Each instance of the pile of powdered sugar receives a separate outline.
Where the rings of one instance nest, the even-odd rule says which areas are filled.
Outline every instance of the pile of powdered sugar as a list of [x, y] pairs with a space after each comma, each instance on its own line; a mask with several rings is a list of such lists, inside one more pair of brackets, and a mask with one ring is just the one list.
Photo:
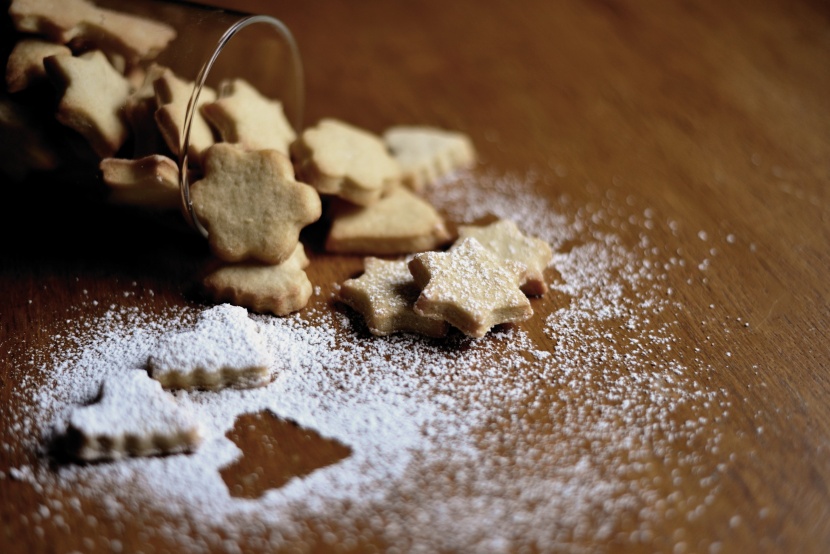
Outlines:
[[[13, 477], [30, 482], [47, 498], [74, 496], [96, 500], [115, 514], [154, 512], [168, 516], [146, 529], [195, 550], [209, 549], [217, 541], [244, 538], [251, 547], [277, 547], [304, 531], [307, 521], [336, 521], [336, 528], [318, 529], [324, 540], [353, 546], [362, 540], [350, 531], [355, 521], [401, 550], [513, 550], [523, 547], [580, 551], [580, 545], [610, 539], [624, 532], [625, 540], [650, 544], [660, 526], [678, 510], [700, 515], [718, 494], [717, 472], [687, 447], [716, 451], [720, 436], [705, 418], [729, 409], [724, 393], [706, 388], [705, 368], [673, 355], [675, 322], [665, 314], [677, 309], [666, 283], [667, 273], [681, 270], [680, 261], [650, 244], [651, 212], [632, 216], [614, 204], [566, 209], [533, 193], [533, 176], [484, 174], [430, 190], [430, 200], [452, 220], [464, 224], [489, 215], [513, 219], [523, 231], [548, 241], [556, 252], [550, 302], [535, 301], [533, 321], [544, 327], [544, 339], [534, 339], [520, 327], [493, 330], [482, 339], [453, 338], [435, 341], [407, 335], [378, 338], [359, 331], [349, 313], [323, 304], [286, 318], [252, 315], [267, 343], [275, 380], [265, 388], [175, 393], [176, 399], [205, 426], [205, 440], [194, 454], [127, 460], [109, 464], [52, 466], [36, 459], [13, 470]], [[161, 335], [193, 324], [200, 308], [171, 308], [161, 317], [149, 317], [138, 307], [113, 306], [101, 319], [70, 321], [59, 339], [63, 353], [53, 366], [41, 368], [48, 380], [13, 418], [31, 452], [41, 450], [50, 435], [60, 431], [73, 407], [93, 400], [103, 379], [144, 365]], [[218, 472], [242, 454], [225, 435], [238, 415], [266, 409], [350, 447], [350, 456], [252, 500], [232, 497]], [[620, 219], [639, 232], [638, 244], [624, 244], [613, 228]], [[703, 477], [680, 487], [670, 481], [680, 470]], [[26, 514], [39, 522], [49, 516], [45, 514]]]

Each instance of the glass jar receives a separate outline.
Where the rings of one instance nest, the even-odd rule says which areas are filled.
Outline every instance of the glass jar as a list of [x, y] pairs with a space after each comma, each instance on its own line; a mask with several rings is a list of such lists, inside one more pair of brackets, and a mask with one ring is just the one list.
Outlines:
[[[278, 19], [270, 16], [244, 13], [205, 5], [156, 0], [94, 0], [94, 7], [104, 10], [83, 16], [92, 21], [79, 36], [71, 37], [72, 32], [59, 33], [47, 25], [41, 32], [18, 32], [11, 16], [5, 19], [3, 25], [2, 53], [7, 56], [17, 42], [27, 38], [45, 39], [57, 43], [65, 42], [75, 56], [99, 48], [106, 52], [112, 65], [129, 79], [131, 73], [139, 75], [153, 63], [168, 68], [185, 82], [192, 84], [190, 102], [181, 122], [178, 152], [168, 152], [178, 166], [181, 208], [187, 222], [205, 236], [205, 231], [194, 216], [189, 196], [188, 148], [192, 118], [205, 86], [218, 90], [222, 82], [242, 78], [265, 97], [280, 101], [288, 121], [297, 133], [301, 132], [304, 104], [304, 79], [299, 50], [289, 29]], [[28, 180], [36, 183], [61, 182], [60, 187], [89, 188], [89, 183], [100, 182], [98, 167], [101, 157], [93, 156], [74, 131], [56, 123], [53, 116], [59, 97], [54, 99], [55, 89], [44, 83], [19, 92], [4, 90], [0, 95], [0, 146], [7, 144], [10, 148], [0, 149], [0, 173], [6, 173], [16, 181]], [[118, 19], [121, 14], [128, 14], [166, 25], [174, 31], [173, 38], [157, 51], [137, 59], [121, 59], [105, 47], [119, 42], [117, 37], [97, 36], [95, 26], [105, 27]], [[129, 159], [135, 153], [122, 150], [115, 156]], [[125, 34], [139, 35], [139, 31], [128, 29]], [[23, 134], [26, 140], [17, 140]]]

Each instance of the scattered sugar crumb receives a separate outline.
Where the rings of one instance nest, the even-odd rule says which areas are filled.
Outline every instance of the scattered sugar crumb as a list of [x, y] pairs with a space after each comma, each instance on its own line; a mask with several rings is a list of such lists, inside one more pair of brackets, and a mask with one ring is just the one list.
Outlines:
[[[626, 527], [628, 542], [656, 547], [656, 534], [679, 511], [701, 518], [720, 494], [719, 476], [730, 469], [734, 453], [723, 452], [717, 420], [727, 417], [731, 401], [725, 391], [708, 387], [707, 368], [678, 353], [674, 313], [683, 313], [678, 294], [669, 294], [666, 273], [676, 271], [691, 281], [697, 267], [678, 252], [661, 252], [648, 233], [660, 216], [650, 208], [636, 208], [639, 199], [607, 196], [604, 202], [576, 206], [571, 198], [549, 200], [534, 194], [536, 175], [462, 174], [457, 182], [428, 190], [430, 200], [454, 222], [471, 223], [488, 216], [511, 218], [524, 230], [549, 242], [554, 249], [549, 307], [533, 316], [545, 332], [533, 339], [521, 326], [494, 330], [481, 340], [453, 338], [443, 342], [406, 335], [379, 338], [359, 335], [348, 316], [325, 305], [287, 317], [251, 316], [268, 345], [273, 383], [255, 390], [181, 391], [174, 398], [204, 425], [204, 441], [194, 454], [52, 469], [41, 456], [7, 472], [11, 478], [29, 483], [45, 496], [97, 503], [111, 516], [149, 511], [167, 515], [157, 526], [140, 530], [139, 537], [159, 536], [197, 552], [220, 548], [233, 550], [241, 539], [253, 549], [279, 549], [304, 532], [308, 521], [326, 544], [357, 547], [362, 537], [351, 531], [358, 523], [402, 551], [590, 551], [580, 545], [618, 540]], [[37, 453], [75, 407], [93, 397], [105, 378], [141, 367], [161, 335], [192, 325], [201, 311], [194, 307], [167, 308], [162, 317], [146, 315], [141, 308], [112, 304], [99, 317], [72, 319], [48, 351], [62, 352], [46, 365], [44, 352], [31, 351], [31, 370], [46, 377], [45, 387], [13, 390], [22, 411], [11, 416], [27, 451]], [[239, 414], [266, 410], [350, 447], [352, 455], [252, 500], [232, 497], [218, 471], [241, 457], [240, 448], [225, 436]], [[691, 549], [681, 527], [670, 545], [676, 552]], [[639, 232], [639, 244], [624, 243], [617, 229]], [[314, 527], [320, 521], [337, 521], [337, 529]], [[110, 537], [109, 548], [118, 552], [124, 545]], [[693, 547], [718, 551], [720, 543]], [[35, 511], [21, 517], [54, 517]], [[679, 223], [666, 222], [674, 233]]]

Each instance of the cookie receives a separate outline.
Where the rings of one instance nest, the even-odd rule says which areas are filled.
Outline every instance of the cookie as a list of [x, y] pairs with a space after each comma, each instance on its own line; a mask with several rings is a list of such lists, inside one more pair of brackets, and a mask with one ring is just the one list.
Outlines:
[[166, 389], [198, 389], [217, 390], [225, 388], [252, 388], [266, 385], [270, 382], [269, 357], [266, 342], [255, 322], [250, 319], [245, 308], [223, 304], [204, 311], [193, 328], [169, 333], [161, 338], [148, 359], [147, 365], [150, 375]]
[[294, 252], [302, 228], [320, 219], [322, 206], [319, 196], [314, 189], [293, 179], [293, 169], [290, 159], [274, 150], [245, 151], [238, 147], [227, 143], [218, 143], [206, 151], [204, 177], [191, 185], [191, 197], [195, 214], [208, 232], [208, 241], [214, 254], [224, 261], [235, 262], [250, 259], [273, 264], [282, 262]]
[[131, 88], [125, 78], [112, 67], [103, 52], [95, 50], [77, 57], [62, 55], [55, 55], [44, 58], [43, 62], [49, 76], [61, 95], [56, 114], [57, 121], [75, 130], [87, 140], [94, 151], [100, 158], [113, 157], [129, 137], [129, 131], [124, 112], [124, 107]]
[[165, 48], [176, 36], [176, 29], [165, 23], [114, 10], [102, 8], [84, 0], [12, 0], [8, 11], [17, 31], [47, 36], [53, 42], [72, 45], [75, 49], [99, 49], [110, 55], [119, 55], [133, 66], [141, 60], [152, 59]]
[[512, 220], [501, 219], [485, 226], [459, 226], [459, 239], [473, 237], [505, 263], [509, 263], [518, 268], [521, 288], [527, 295], [542, 295], [549, 289], [544, 278], [544, 271], [552, 259], [553, 253], [548, 243], [541, 239], [524, 235]]
[[157, 209], [171, 209], [178, 208], [181, 202], [178, 165], [165, 155], [151, 155], [138, 159], [104, 158], [99, 165], [103, 181], [109, 190], [109, 200], [116, 204], [129, 205]]
[[47, 36], [53, 43], [66, 44], [78, 36], [81, 31], [79, 27], [83, 21], [93, 18], [97, 11], [96, 5], [84, 0], [62, 0], [59, 4], [52, 0], [12, 0], [8, 8], [8, 12], [15, 27], [20, 32]]
[[163, 390], [159, 382], [149, 377], [146, 371], [134, 368], [125, 374], [109, 376], [102, 384], [98, 400], [92, 404], [74, 409], [69, 416], [66, 438], [69, 454], [82, 461], [110, 460], [133, 456], [147, 456], [188, 452], [196, 449], [203, 439], [201, 427], [188, 411], [176, 403], [175, 399]]
[[333, 195], [362, 206], [370, 205], [378, 201], [389, 188], [400, 181], [402, 173], [398, 164], [389, 154], [383, 141], [377, 135], [335, 119], [322, 119], [316, 126], [307, 129], [292, 143], [290, 150], [298, 178], [314, 187], [322, 194]]
[[222, 141], [239, 144], [247, 150], [274, 149], [288, 155], [290, 145], [296, 138], [296, 134], [286, 118], [281, 102], [267, 98], [249, 83], [241, 78], [224, 83], [220, 88], [221, 94], [218, 100], [202, 105], [201, 110], [203, 116], [218, 132]]
[[[168, 68], [164, 68], [159, 76], [153, 82], [157, 108], [155, 115], [155, 119], [162, 136], [171, 151], [175, 156], [179, 155], [187, 107], [194, 89], [194, 83], [184, 80]], [[190, 164], [199, 165], [204, 152], [216, 142], [213, 131], [202, 115], [200, 109], [204, 104], [212, 102], [217, 98], [214, 90], [206, 86], [200, 92], [198, 103], [198, 109], [194, 110], [190, 131], [188, 154]]]
[[401, 332], [415, 333], [433, 337], [441, 337], [447, 334], [448, 326], [444, 321], [426, 317], [415, 312], [414, 304], [419, 296], [421, 290], [416, 284], [409, 270], [406, 260], [384, 260], [368, 256], [364, 261], [364, 272], [360, 277], [346, 280], [340, 285], [337, 295], [338, 299], [362, 315], [371, 333], [377, 336], [384, 336]]
[[384, 132], [383, 139], [402, 169], [404, 182], [414, 190], [419, 191], [425, 187], [447, 177], [453, 173], [473, 166], [476, 161], [476, 153], [471, 139], [465, 134], [428, 126], [395, 126]]
[[342, 201], [333, 206], [330, 217], [331, 225], [326, 240], [325, 247], [328, 252], [343, 253], [355, 253], [377, 255], [403, 254], [434, 249], [448, 242], [451, 237], [440, 214], [426, 201], [402, 186], [398, 186], [372, 206], [363, 207]]
[[259, 313], [271, 313], [278, 316], [284, 316], [300, 310], [306, 306], [311, 295], [313, 287], [304, 270], [309, 264], [302, 244], [298, 243], [290, 257], [285, 261], [277, 265], [259, 264], [232, 264], [210, 269], [202, 279], [201, 284], [203, 293], [213, 301], [219, 303], [225, 302], [246, 308]]
[[37, 84], [48, 81], [43, 61], [46, 57], [56, 55], [72, 55], [71, 50], [66, 46], [42, 40], [31, 38], [25, 38], [16, 43], [7, 60], [6, 73], [6, 88], [9, 93], [15, 93]]
[[428, 252], [415, 255], [408, 265], [415, 282], [422, 290], [414, 306], [415, 312], [424, 316], [446, 321], [467, 335], [476, 338], [482, 337], [495, 325], [526, 320], [533, 314], [531, 305], [519, 286], [519, 278], [516, 271], [503, 265], [501, 261], [474, 238], [465, 238], [447, 252]]

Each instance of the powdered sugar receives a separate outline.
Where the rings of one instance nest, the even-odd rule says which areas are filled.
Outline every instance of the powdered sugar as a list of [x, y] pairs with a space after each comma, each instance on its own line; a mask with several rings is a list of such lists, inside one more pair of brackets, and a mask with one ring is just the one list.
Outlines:
[[[718, 468], [692, 453], [696, 450], [716, 451], [719, 435], [701, 420], [729, 408], [722, 392], [706, 388], [705, 368], [673, 354], [676, 305], [666, 292], [666, 272], [680, 270], [680, 263], [654, 249], [642, 221], [639, 244], [626, 244], [613, 228], [623, 213], [558, 206], [533, 194], [531, 178], [506, 175], [479, 175], [430, 189], [430, 199], [454, 221], [465, 224], [489, 215], [515, 220], [522, 230], [550, 242], [555, 251], [550, 293], [534, 301], [534, 322], [545, 330], [532, 336], [521, 327], [492, 330], [483, 340], [456, 338], [433, 340], [410, 336], [373, 337], [360, 328], [360, 318], [322, 298], [301, 313], [285, 318], [251, 316], [267, 344], [269, 369], [277, 378], [264, 389], [176, 392], [175, 399], [205, 425], [205, 441], [194, 454], [90, 466], [66, 465], [54, 470], [37, 460], [14, 469], [13, 476], [34, 484], [48, 498], [70, 493], [119, 513], [161, 513], [168, 517], [145, 530], [198, 551], [217, 545], [219, 531], [228, 541], [244, 538], [253, 549], [280, 546], [295, 536], [307, 536], [307, 521], [332, 521], [333, 527], [312, 528], [321, 541], [355, 545], [362, 539], [350, 531], [357, 522], [401, 550], [514, 550], [524, 547], [578, 552], [588, 543], [625, 535], [626, 542], [653, 544], [654, 534], [680, 505], [688, 513], [701, 513], [716, 496]], [[15, 418], [30, 450], [38, 450], [55, 425], [58, 431], [72, 408], [93, 398], [103, 378], [141, 367], [161, 335], [190, 325], [200, 312], [197, 307], [171, 308], [160, 318], [149, 318], [140, 311], [114, 307], [98, 320], [66, 323], [64, 353], [55, 366], [43, 367], [49, 381]], [[240, 449], [225, 436], [237, 415], [265, 409], [349, 446], [352, 455], [252, 500], [232, 497], [218, 471], [240, 457]], [[702, 477], [694, 482], [672, 483], [677, 468]]]

